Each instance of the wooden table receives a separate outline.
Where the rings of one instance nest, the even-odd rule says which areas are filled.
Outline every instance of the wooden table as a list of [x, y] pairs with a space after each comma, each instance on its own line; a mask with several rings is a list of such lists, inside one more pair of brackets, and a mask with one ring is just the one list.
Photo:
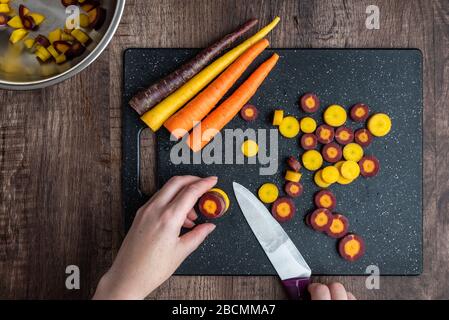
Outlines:
[[[449, 6], [447, 0], [373, 1], [364, 0], [294, 1], [206, 1], [196, 0], [148, 1], [128, 0], [121, 24], [109, 48], [86, 70], [71, 79], [53, 87], [29, 92], [0, 91], [0, 258], [0, 298], [90, 298], [99, 278], [111, 263], [124, 235], [120, 198], [120, 169], [121, 161], [120, 120], [123, 49], [130, 47], [203, 47], [250, 17], [258, 17], [263, 25], [276, 15], [283, 17], [281, 23], [269, 36], [272, 47], [397, 48], [419, 48], [423, 51], [424, 67], [424, 272], [420, 277], [381, 277], [380, 290], [366, 290], [364, 277], [320, 277], [318, 281], [341, 281], [359, 298], [371, 299], [412, 298], [434, 299], [449, 298], [447, 280], [449, 276], [449, 113], [447, 107], [449, 96]], [[149, 297], [156, 299], [218, 299], [285, 298], [282, 289], [276, 277], [172, 277]], [[153, 138], [150, 133], [143, 142], [146, 159], [144, 187], [150, 192], [154, 191]], [[69, 291], [65, 287], [65, 267], [71, 264], [79, 265], [81, 272], [81, 289]], [[369, 30], [365, 28], [366, 6], [376, 4], [380, 9], [380, 30]]]

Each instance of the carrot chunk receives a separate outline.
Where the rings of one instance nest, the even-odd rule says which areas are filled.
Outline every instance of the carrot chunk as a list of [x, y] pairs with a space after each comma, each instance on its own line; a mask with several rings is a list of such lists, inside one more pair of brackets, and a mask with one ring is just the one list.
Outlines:
[[296, 172], [291, 170], [287, 170], [285, 176], [285, 180], [293, 182], [299, 182], [302, 176], [303, 175], [299, 172]]
[[301, 165], [300, 163], [295, 157], [291, 156], [287, 159], [287, 164], [291, 170], [296, 171], [294, 172], [299, 172], [300, 168], [301, 170]]
[[284, 111], [282, 110], [275, 110], [274, 112], [273, 121], [273, 125], [278, 126], [281, 124], [284, 117]]

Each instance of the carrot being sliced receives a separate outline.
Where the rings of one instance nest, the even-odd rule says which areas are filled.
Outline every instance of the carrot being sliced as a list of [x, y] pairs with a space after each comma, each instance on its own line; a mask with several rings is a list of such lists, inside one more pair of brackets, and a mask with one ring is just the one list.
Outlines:
[[192, 129], [194, 125], [203, 119], [215, 106], [226, 93], [239, 78], [254, 60], [269, 44], [268, 40], [262, 39], [251, 47], [232, 64], [215, 80], [204, 90], [199, 94], [184, 107], [167, 120], [164, 125], [175, 138], [179, 139]]
[[276, 17], [273, 21], [236, 47], [229, 51], [202, 70], [182, 86], [159, 103], [152, 109], [145, 113], [141, 118], [154, 132], [160, 129], [164, 122], [191, 99], [222, 72], [226, 68], [250, 47], [257, 42], [262, 39], [277, 25], [281, 18]]
[[205, 145], [209, 143], [216, 134], [237, 115], [240, 110], [256, 92], [259, 87], [276, 64], [279, 58], [278, 54], [273, 54], [271, 57], [261, 64], [235, 92], [213, 111], [198, 125], [194, 127], [186, 142], [191, 149], [195, 152], [200, 151]]

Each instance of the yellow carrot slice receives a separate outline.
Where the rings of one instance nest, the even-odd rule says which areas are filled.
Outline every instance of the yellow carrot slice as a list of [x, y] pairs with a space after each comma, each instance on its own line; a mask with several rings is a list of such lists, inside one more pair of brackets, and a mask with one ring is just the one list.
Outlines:
[[226, 68], [250, 47], [257, 42], [262, 39], [277, 25], [280, 20], [277, 16], [272, 22], [263, 28], [254, 35], [216, 60], [192, 78], [176, 91], [163, 100], [152, 109], [145, 113], [141, 118], [153, 131], [158, 131], [165, 121], [178, 110], [216, 77]]

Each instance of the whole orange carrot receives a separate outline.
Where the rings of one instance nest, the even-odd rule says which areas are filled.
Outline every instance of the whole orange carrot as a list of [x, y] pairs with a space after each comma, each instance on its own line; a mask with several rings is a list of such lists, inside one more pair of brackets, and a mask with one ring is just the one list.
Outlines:
[[209, 113], [232, 86], [240, 77], [248, 67], [254, 60], [269, 44], [268, 40], [262, 39], [251, 47], [232, 64], [215, 80], [204, 90], [199, 94], [184, 107], [166, 121], [164, 125], [171, 133], [175, 137], [179, 139], [190, 130]]
[[250, 99], [256, 92], [259, 87], [275, 65], [279, 58], [278, 54], [273, 54], [272, 56], [259, 66], [239, 88], [219, 106], [208, 115], [199, 125], [195, 126], [187, 141], [188, 146], [195, 152], [200, 151], [205, 145], [209, 143], [216, 134], [237, 115], [240, 110]]

